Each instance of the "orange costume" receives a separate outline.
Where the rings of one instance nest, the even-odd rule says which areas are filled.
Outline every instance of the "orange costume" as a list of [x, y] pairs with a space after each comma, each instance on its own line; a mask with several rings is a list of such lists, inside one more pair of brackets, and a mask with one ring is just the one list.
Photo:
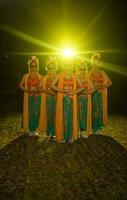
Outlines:
[[[49, 136], [53, 131], [53, 136], [55, 131], [54, 128], [55, 130], [55, 128], [52, 122], [55, 121], [53, 114], [53, 113], [53, 109], [55, 113], [55, 98], [56, 100], [55, 96], [45, 93], [42, 93], [42, 97], [41, 110], [40, 114], [39, 129], [41, 132], [46, 133], [46, 131]], [[42, 86], [43, 90], [49, 92], [51, 91], [50, 87], [52, 83], [53, 80], [49, 80], [48, 77], [48, 75], [46, 75], [46, 77], [45, 75], [43, 79]], [[51, 125], [50, 123], [50, 128], [48, 128], [49, 126], [48, 122], [49, 121], [50, 120]], [[50, 119], [49, 120], [48, 119], [50, 116]], [[51, 114], [52, 112], [52, 115], [51, 115]], [[52, 118], [51, 117], [53, 118], [51, 119]]]
[[[97, 74], [96, 71], [92, 70], [91, 69], [90, 75], [89, 73], [90, 78], [93, 82], [96, 89], [98, 89], [98, 92], [101, 93], [102, 97], [102, 119], [103, 125], [105, 125], [107, 121], [107, 93], [108, 95], [107, 89], [108, 85], [112, 83], [111, 82], [109, 78], [104, 71], [100, 70], [99, 71]], [[103, 87], [105, 86], [105, 88], [101, 89], [98, 88]]]
[[23, 76], [23, 77], [19, 85], [20, 89], [22, 89], [24, 92], [23, 111], [23, 117], [22, 126], [24, 131], [29, 133], [30, 136], [37, 135], [37, 133], [36, 131], [38, 127], [40, 112], [41, 97], [41, 93], [39, 87], [40, 82], [42, 78], [42, 76], [39, 72], [39, 61], [37, 57], [35, 56], [30, 56], [28, 60], [28, 62], [29, 72]]
[[[23, 108], [23, 129], [24, 131], [28, 131], [29, 129], [29, 118], [28, 103], [28, 97], [31, 96], [40, 96], [40, 93], [32, 95], [34, 94], [30, 93], [29, 93], [26, 91], [24, 93]], [[29, 88], [30, 87], [34, 87], [32, 86], [37, 87], [39, 85], [39, 81], [40, 81], [42, 77], [39, 73], [37, 76], [36, 80], [33, 80], [31, 83], [31, 80], [29, 78], [29, 73], [27, 74], [25, 74], [23, 78], [24, 80], [24, 86], [26, 90]]]
[[[64, 117], [63, 100], [65, 96], [69, 96], [60, 92], [58, 92], [57, 95], [56, 113], [56, 139], [57, 141], [61, 141], [64, 140], [64, 122], [65, 118]], [[74, 95], [70, 96], [72, 100], [72, 131], [71, 136], [73, 141], [77, 139], [78, 137], [77, 117], [77, 96], [75, 93]], [[62, 72], [59, 78], [57, 87], [60, 89], [63, 89], [65, 85], [68, 85], [72, 87], [72, 91], [76, 91], [77, 87], [77, 83], [76, 76], [74, 75], [72, 75], [72, 80], [65, 80], [65, 72]]]

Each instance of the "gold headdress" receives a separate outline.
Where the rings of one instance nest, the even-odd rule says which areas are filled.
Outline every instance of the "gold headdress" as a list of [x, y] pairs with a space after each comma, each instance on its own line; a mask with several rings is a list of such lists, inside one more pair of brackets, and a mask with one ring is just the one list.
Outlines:
[[62, 67], [63, 69], [65, 65], [66, 68], [66, 65], [72, 65], [73, 67], [73, 62], [72, 58], [63, 58], [62, 63]]
[[57, 70], [57, 62], [56, 57], [52, 56], [49, 56], [46, 61], [46, 67], [45, 68], [47, 72], [48, 70], [48, 66], [51, 64], [53, 64], [55, 69]]
[[37, 67], [39, 72], [39, 59], [35, 56], [31, 56], [28, 58], [28, 62], [27, 63], [29, 67], [29, 71], [31, 67]]
[[91, 62], [92, 64], [94, 60], [99, 60], [101, 57], [100, 53], [94, 53], [91, 58]]
[[77, 68], [78, 67], [82, 66], [80, 67], [85, 68], [87, 67], [87, 64], [84, 58], [82, 58], [78, 60], [76, 64]]
[[76, 65], [76, 71], [77, 71], [82, 68], [82, 69], [86, 70], [87, 73], [88, 71], [88, 67], [87, 63], [84, 58], [80, 58], [82, 59], [77, 60]]

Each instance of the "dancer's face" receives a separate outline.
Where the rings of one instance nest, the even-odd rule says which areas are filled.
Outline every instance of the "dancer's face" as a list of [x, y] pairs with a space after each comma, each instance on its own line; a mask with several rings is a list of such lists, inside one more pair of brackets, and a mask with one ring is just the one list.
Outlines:
[[51, 69], [51, 71], [56, 69], [56, 66], [52, 63], [51, 62], [48, 66], [48, 70], [50, 71]]
[[73, 66], [71, 65], [65, 65], [65, 70], [67, 71], [71, 71], [73, 68]]
[[79, 68], [78, 69], [79, 73], [85, 73], [86, 72], [86, 68], [81, 67]]
[[52, 63], [51, 62], [48, 66], [48, 71], [56, 71], [56, 66]]
[[38, 67], [33, 66], [31, 67], [30, 68], [30, 72], [38, 72]]
[[77, 67], [79, 73], [83, 73], [87, 71], [87, 65], [88, 64], [84, 63], [84, 61], [83, 61], [79, 63]]
[[95, 59], [93, 62], [93, 66], [97, 68], [101, 67], [100, 66], [100, 60], [99, 59]]
[[64, 62], [64, 67], [63, 67], [65, 71], [72, 71], [73, 69], [73, 65], [71, 61], [68, 60]]

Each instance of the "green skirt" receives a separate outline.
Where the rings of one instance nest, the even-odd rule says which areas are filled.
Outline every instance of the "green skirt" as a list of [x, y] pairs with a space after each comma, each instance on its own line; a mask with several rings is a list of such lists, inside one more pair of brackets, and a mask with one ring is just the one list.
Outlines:
[[41, 97], [42, 96], [28, 96], [28, 119], [29, 129], [31, 132], [35, 131], [38, 127], [39, 123], [40, 113]]
[[63, 99], [63, 116], [64, 132], [64, 140], [70, 140], [72, 139], [73, 123], [73, 101], [71, 97], [69, 96], [64, 96]]
[[99, 92], [97, 91], [93, 93], [92, 96], [92, 126], [93, 132], [95, 132], [99, 130], [103, 125], [102, 116], [102, 94]]
[[55, 120], [56, 106], [56, 97], [49, 95], [46, 97], [46, 111], [47, 125], [46, 129], [47, 135], [52, 136], [56, 135], [55, 134]]
[[87, 129], [87, 97], [84, 95], [82, 95], [78, 97], [78, 118], [80, 131], [83, 131]]

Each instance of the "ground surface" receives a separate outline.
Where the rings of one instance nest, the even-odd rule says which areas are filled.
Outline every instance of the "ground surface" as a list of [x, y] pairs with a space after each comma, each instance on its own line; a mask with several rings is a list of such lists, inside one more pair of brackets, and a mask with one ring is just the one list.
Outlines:
[[64, 199], [69, 200], [127, 200], [127, 194], [126, 190], [127, 182], [127, 118], [122, 116], [109, 116], [108, 125], [101, 131], [101, 135], [96, 136], [92, 135], [87, 139], [81, 139], [73, 143], [57, 143], [53, 141], [47, 142], [42, 140], [42, 138], [30, 138], [20, 131], [20, 114], [9, 114], [0, 115], [0, 200], [30, 200], [39, 199], [53, 200], [57, 199], [60, 200]]

